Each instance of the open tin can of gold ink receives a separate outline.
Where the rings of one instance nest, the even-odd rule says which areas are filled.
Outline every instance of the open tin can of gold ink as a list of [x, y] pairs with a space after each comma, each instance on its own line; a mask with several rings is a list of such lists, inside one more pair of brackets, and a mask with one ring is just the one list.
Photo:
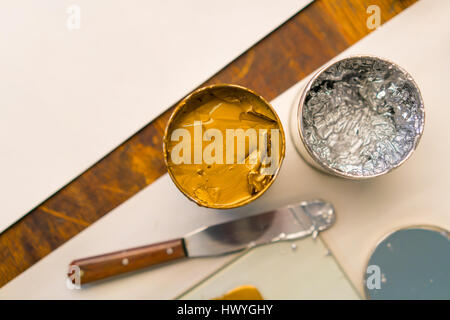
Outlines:
[[406, 71], [393, 62], [377, 57], [365, 55], [356, 55], [332, 62], [315, 73], [302, 90], [299, 99], [293, 107], [291, 114], [290, 132], [297, 150], [308, 164], [324, 172], [340, 177], [352, 179], [367, 179], [385, 174], [398, 167], [408, 159], [416, 148], [422, 135], [424, 126], [424, 105], [420, 91], [416, 83]]
[[285, 137], [281, 122], [273, 107], [262, 97], [249, 89], [237, 85], [225, 84], [217, 84], [198, 89], [178, 103], [167, 124], [163, 144], [164, 157], [170, 177], [181, 192], [191, 200], [201, 206], [219, 209], [228, 209], [238, 207], [249, 203], [261, 196], [272, 184], [277, 176], [285, 154]]

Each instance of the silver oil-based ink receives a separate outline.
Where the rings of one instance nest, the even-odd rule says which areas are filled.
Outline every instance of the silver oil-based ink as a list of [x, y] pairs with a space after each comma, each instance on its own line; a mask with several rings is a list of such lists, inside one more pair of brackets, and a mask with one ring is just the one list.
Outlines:
[[320, 169], [339, 176], [358, 179], [373, 177], [386, 173], [402, 164], [415, 149], [423, 132], [424, 120], [424, 112], [423, 103], [419, 89], [409, 74], [394, 63], [371, 56], [354, 56], [336, 62], [318, 72], [310, 81], [304, 90], [298, 108], [297, 134], [293, 133], [294, 141], [299, 135], [305, 147], [300, 151], [311, 164]]

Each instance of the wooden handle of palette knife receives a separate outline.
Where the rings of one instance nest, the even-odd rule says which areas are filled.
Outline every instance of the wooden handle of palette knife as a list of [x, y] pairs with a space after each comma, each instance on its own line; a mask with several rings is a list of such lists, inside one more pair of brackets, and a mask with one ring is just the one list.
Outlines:
[[105, 254], [82, 259], [74, 260], [69, 267], [69, 277], [74, 284], [84, 284], [113, 276], [159, 264], [186, 257], [186, 253], [184, 247], [183, 238], [159, 243]]

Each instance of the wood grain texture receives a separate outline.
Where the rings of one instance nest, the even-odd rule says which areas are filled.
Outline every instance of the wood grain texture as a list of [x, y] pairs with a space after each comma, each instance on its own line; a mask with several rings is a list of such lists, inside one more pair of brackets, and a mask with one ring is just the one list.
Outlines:
[[[148, 185], [166, 172], [162, 150], [162, 139], [165, 126], [173, 108], [171, 108], [138, 132], [20, 220], [0, 235], [0, 287], [5, 284], [52, 251]], [[204, 84], [223, 83], [234, 83], [249, 87], [269, 100], [271, 100], [320, 66], [372, 31], [366, 27], [366, 21], [369, 15], [366, 10], [369, 5], [378, 5], [381, 10], [381, 23], [385, 22], [415, 2], [417, 0], [317, 0], [250, 49], [211, 78]]]
[[[91, 282], [133, 271], [187, 257], [184, 245], [183, 238], [134, 248], [132, 248], [95, 256], [75, 260], [70, 263], [71, 268], [75, 266], [79, 268], [79, 284], [83, 285]], [[67, 274], [75, 276], [75, 270], [73, 270]], [[75, 277], [71, 279], [76, 283]]]

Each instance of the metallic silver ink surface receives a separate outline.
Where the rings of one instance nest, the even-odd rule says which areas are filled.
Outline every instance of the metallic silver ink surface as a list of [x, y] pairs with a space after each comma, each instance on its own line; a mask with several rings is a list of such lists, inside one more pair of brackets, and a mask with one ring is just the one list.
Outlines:
[[416, 147], [423, 131], [424, 121], [423, 102], [418, 87], [408, 73], [392, 62], [369, 56], [354, 56], [334, 63], [317, 74], [306, 89], [300, 102], [301, 112], [300, 127], [303, 142], [314, 160], [337, 175], [353, 178], [366, 178], [383, 174], [400, 165], [407, 159]]

